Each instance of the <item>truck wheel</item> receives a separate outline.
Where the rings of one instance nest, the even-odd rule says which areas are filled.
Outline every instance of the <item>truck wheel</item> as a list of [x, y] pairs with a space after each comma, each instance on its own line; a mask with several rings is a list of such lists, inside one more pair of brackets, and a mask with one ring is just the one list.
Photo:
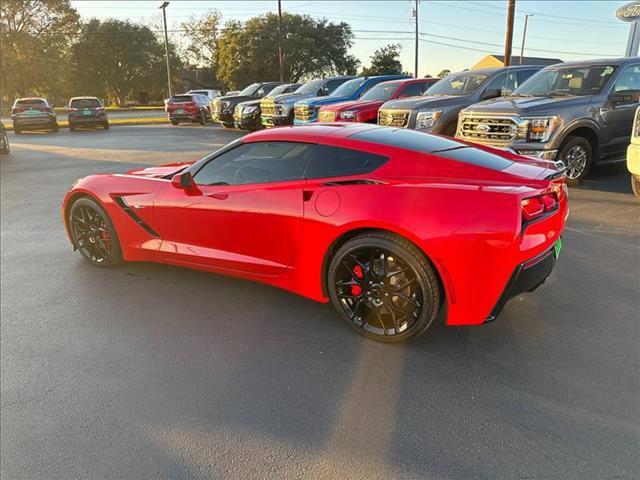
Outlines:
[[640, 176], [637, 176], [632, 174], [631, 177], [631, 184], [632, 190], [635, 196], [639, 198], [640, 198]]
[[590, 143], [586, 138], [579, 136], [569, 136], [563, 143], [559, 150], [558, 159], [563, 161], [566, 167], [566, 183], [571, 186], [575, 186], [580, 184], [588, 174], [592, 164], [593, 151]]
[[180, 123], [176, 120], [170, 120], [170, 121], [173, 126], [176, 126]]
[[206, 117], [204, 112], [202, 111], [201, 110], [200, 115], [198, 121], [200, 124], [201, 125], [206, 125]]

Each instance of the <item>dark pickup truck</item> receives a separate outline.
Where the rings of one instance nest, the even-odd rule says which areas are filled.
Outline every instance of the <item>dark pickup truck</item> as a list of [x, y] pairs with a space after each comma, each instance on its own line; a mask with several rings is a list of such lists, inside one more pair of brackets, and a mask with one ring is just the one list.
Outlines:
[[558, 64], [547, 67], [528, 80], [509, 97], [491, 100], [472, 105], [460, 113], [456, 136], [461, 139], [483, 144], [514, 150], [520, 154], [553, 160], [562, 160], [567, 168], [567, 184], [577, 185], [584, 179], [593, 164], [602, 164], [624, 161], [624, 153], [630, 140], [635, 109], [638, 107], [640, 95], [640, 58], [634, 57]]
[[455, 73], [447, 76], [430, 87], [423, 96], [404, 99], [392, 100], [383, 104], [378, 111], [378, 123], [382, 125], [409, 128], [431, 133], [435, 133], [453, 136], [456, 130], [458, 115], [463, 108], [483, 100], [510, 94], [513, 90], [542, 68], [542, 66], [521, 66], [481, 69]]

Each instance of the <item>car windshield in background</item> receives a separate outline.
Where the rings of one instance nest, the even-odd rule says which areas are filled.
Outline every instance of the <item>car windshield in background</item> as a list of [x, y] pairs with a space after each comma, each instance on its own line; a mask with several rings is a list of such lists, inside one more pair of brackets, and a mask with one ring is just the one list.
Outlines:
[[23, 99], [25, 100], [20, 100], [16, 101], [16, 105], [23, 105], [21, 106], [28, 105], [44, 105], [46, 101], [39, 99]]
[[354, 79], [346, 82], [336, 89], [330, 96], [339, 97], [343, 96], [347, 97], [351, 96], [365, 83], [366, 79]]
[[255, 83], [246, 87], [237, 95], [239, 96], [253, 96], [260, 87], [260, 83]]
[[284, 93], [291, 86], [288, 84], [284, 84], [276, 87], [270, 92], [269, 92], [268, 96], [273, 96]]
[[520, 87], [512, 93], [516, 96], [581, 96], [598, 94], [605, 86], [615, 70], [615, 66], [607, 65], [595, 65], [591, 66], [546, 69], [539, 72], [533, 76]]
[[325, 81], [326, 80], [315, 80], [306, 83], [297, 89], [295, 93], [306, 94], [308, 94], [315, 93]]
[[389, 99], [397, 90], [399, 87], [399, 85], [386, 85], [382, 83], [375, 86], [361, 97], [362, 100], [377, 101], [381, 101]]
[[176, 95], [172, 97], [171, 98], [171, 102], [174, 103], [187, 103], [191, 102], [193, 97], [190, 95]]
[[101, 107], [101, 106], [100, 102], [96, 99], [75, 99], [77, 100], [72, 100], [70, 103], [70, 107], [73, 108], [97, 108]]
[[488, 76], [485, 74], [470, 74], [466, 73], [464, 74], [448, 76], [434, 84], [434, 85], [427, 90], [426, 95], [467, 95], [471, 94], [478, 89]]

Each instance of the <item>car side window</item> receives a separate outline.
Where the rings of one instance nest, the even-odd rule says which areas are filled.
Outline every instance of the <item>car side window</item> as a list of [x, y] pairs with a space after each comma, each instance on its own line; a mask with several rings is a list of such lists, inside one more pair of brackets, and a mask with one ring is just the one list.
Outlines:
[[527, 80], [534, 74], [539, 70], [534, 70], [528, 69], [530, 70], [518, 70], [517, 73], [517, 83], [516, 88], [517, 88], [521, 85]]
[[513, 71], [508, 71], [510, 72], [505, 72], [498, 75], [494, 78], [490, 80], [485, 89], [485, 91], [496, 90], [500, 90], [502, 96], [510, 94], [517, 86], [517, 72]]
[[428, 87], [426, 83], [412, 83], [404, 87], [400, 93], [400, 96], [404, 97], [417, 96], [422, 95], [423, 93]]
[[338, 147], [322, 145], [318, 145], [315, 151], [310, 165], [304, 177], [309, 179], [358, 175], [369, 173], [375, 170], [384, 164], [389, 159], [381, 155]]
[[227, 185], [236, 185], [301, 180], [311, 159], [315, 144], [292, 142], [253, 142], [251, 143], [244, 143], [215, 157], [195, 173], [194, 178], [197, 185], [210, 185], [214, 184]]
[[262, 93], [260, 96], [262, 97], [266, 95], [278, 85], [274, 84], [270, 84], [262, 87]]
[[640, 90], [640, 65], [627, 65], [622, 71], [617, 79], [613, 88], [613, 93], [632, 90]]
[[265, 89], [264, 87], [260, 87], [254, 94], [254, 97], [259, 98], [260, 98], [264, 97], [265, 93]]
[[323, 91], [323, 95], [328, 95], [333, 92], [336, 88], [346, 81], [342, 79], [334, 79], [325, 83], [321, 90]]

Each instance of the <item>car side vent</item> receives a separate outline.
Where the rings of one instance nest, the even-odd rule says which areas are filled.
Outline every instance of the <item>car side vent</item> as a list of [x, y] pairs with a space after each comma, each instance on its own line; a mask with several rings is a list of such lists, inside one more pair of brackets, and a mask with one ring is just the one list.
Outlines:
[[125, 212], [135, 222], [143, 228], [146, 232], [155, 237], [159, 237], [159, 234], [156, 232], [139, 217], [130, 207], [123, 198], [119, 196], [114, 196], [114, 200]]
[[362, 179], [353, 179], [355, 180], [350, 180], [332, 181], [323, 183], [326, 186], [336, 186], [357, 185], [374, 185], [383, 184], [383, 182], [378, 181], [374, 180]]

